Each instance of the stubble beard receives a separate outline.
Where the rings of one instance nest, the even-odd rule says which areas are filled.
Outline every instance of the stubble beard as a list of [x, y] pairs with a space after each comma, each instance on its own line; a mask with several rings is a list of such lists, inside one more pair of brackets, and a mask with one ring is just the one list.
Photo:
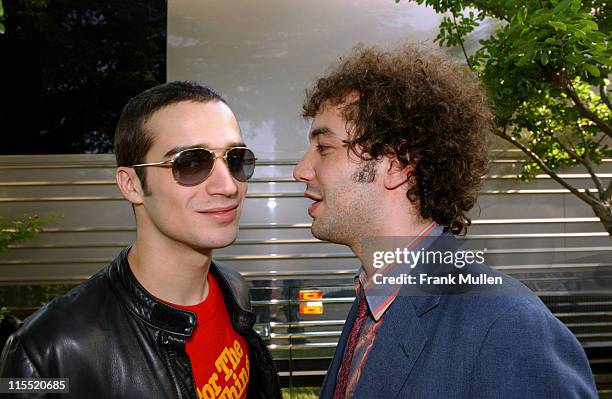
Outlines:
[[[360, 198], [354, 195], [350, 204], [342, 203], [344, 201], [339, 200], [336, 195], [332, 195], [325, 199], [326, 205], [331, 205], [335, 210], [321, 218], [313, 220], [311, 231], [313, 236], [321, 240], [327, 241], [338, 244], [346, 245], [352, 248], [360, 242], [364, 227], [367, 229], [369, 217], [371, 217], [370, 206], [366, 203], [375, 199], [367, 196]], [[376, 161], [371, 160], [362, 162], [361, 167], [354, 172], [351, 178], [351, 183], [346, 187], [336, 190], [336, 193], [346, 192], [351, 191], [352, 183], [363, 184], [368, 184], [373, 183], [376, 177]], [[334, 207], [333, 204], [339, 205]]]

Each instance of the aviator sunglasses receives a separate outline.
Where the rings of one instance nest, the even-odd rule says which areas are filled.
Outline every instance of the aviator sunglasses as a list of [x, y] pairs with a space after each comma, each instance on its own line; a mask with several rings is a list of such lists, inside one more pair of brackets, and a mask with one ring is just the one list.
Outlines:
[[215, 164], [216, 159], [222, 158], [226, 164], [233, 178], [241, 182], [246, 182], [254, 173], [256, 157], [252, 151], [245, 147], [232, 147], [225, 150], [223, 154], [219, 156], [215, 156], [213, 152], [205, 148], [190, 148], [177, 153], [169, 160], [152, 163], [146, 163], [134, 165], [130, 167], [145, 167], [150, 166], [171, 167], [174, 178], [180, 185], [191, 186], [200, 184], [212, 174]]

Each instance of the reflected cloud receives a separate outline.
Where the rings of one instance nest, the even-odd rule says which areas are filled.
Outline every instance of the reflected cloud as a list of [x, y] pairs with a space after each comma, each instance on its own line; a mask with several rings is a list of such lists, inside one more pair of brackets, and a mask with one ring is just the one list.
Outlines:
[[270, 159], [276, 151], [277, 147], [277, 138], [278, 134], [276, 127], [276, 121], [272, 119], [266, 119], [255, 125], [251, 120], [240, 120], [239, 122], [246, 144], [257, 154], [260, 159]]
[[187, 37], [172, 35], [168, 35], [167, 41], [169, 46], [176, 47], [180, 48], [191, 47], [201, 44], [206, 44], [206, 42], [201, 42], [198, 40], [191, 37]]

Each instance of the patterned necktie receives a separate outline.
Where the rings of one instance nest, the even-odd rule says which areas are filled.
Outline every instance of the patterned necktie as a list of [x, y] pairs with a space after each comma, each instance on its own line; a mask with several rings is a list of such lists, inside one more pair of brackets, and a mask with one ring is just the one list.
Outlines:
[[333, 397], [333, 399], [343, 399], [346, 394], [346, 390], [349, 378], [349, 373], [353, 356], [361, 328], [368, 314], [367, 302], [362, 294], [363, 288], [360, 291], [360, 297], [356, 317], [351, 330], [349, 336], [345, 350]]

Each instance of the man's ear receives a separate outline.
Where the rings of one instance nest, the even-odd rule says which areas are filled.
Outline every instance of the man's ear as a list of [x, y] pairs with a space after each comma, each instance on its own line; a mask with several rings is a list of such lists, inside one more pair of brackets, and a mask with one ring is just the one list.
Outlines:
[[144, 192], [142, 189], [140, 180], [136, 174], [134, 168], [119, 166], [116, 171], [116, 183], [125, 198], [134, 205], [143, 204]]
[[385, 168], [384, 181], [384, 185], [386, 189], [391, 190], [395, 189], [408, 182], [410, 178], [413, 171], [413, 166], [409, 164], [404, 166], [394, 157], [387, 157], [387, 164]]

